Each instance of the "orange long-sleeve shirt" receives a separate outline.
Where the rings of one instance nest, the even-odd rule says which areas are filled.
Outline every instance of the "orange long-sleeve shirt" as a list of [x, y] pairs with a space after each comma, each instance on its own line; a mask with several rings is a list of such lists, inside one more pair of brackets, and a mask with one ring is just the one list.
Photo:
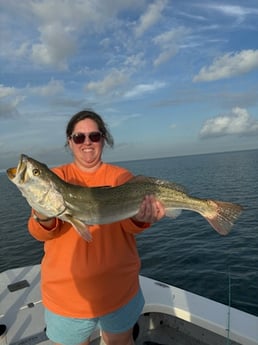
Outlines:
[[[89, 243], [82, 238], [69, 223], [57, 219], [55, 228], [48, 231], [31, 217], [28, 224], [29, 230], [33, 237], [44, 242], [44, 255], [41, 266], [41, 284], [43, 304], [51, 311], [60, 315], [81, 318], [85, 317], [89, 318], [100, 316], [113, 311], [127, 303], [136, 293], [139, 288], [139, 279], [140, 261], [136, 246], [135, 235], [150, 225], [145, 223], [141, 228], [130, 219], [106, 225], [95, 225], [89, 227], [94, 241]], [[124, 183], [131, 178], [132, 174], [123, 168], [109, 164], [103, 163], [95, 173], [86, 173], [79, 170], [73, 162], [53, 169], [58, 176], [68, 182], [88, 186], [116, 186]]]

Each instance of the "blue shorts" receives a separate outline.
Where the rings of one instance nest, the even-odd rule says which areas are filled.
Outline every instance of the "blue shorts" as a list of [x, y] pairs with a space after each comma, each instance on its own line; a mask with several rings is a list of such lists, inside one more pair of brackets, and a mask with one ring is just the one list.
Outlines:
[[46, 333], [50, 340], [56, 343], [64, 345], [77, 345], [89, 339], [94, 330], [98, 327], [104, 331], [111, 333], [122, 333], [132, 328], [137, 321], [142, 311], [145, 301], [141, 289], [140, 289], [136, 295], [124, 306], [115, 311], [101, 317], [91, 318], [74, 318], [64, 317], [53, 313], [46, 309], [45, 310], [45, 320], [47, 327]]

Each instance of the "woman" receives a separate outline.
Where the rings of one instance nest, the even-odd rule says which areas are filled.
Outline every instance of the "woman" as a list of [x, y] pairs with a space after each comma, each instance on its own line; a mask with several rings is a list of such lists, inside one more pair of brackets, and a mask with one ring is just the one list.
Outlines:
[[[102, 331], [102, 337], [107, 345], [133, 345], [132, 329], [142, 310], [144, 303], [144, 299], [139, 284], [140, 261], [136, 246], [135, 235], [145, 230], [152, 223], [162, 218], [165, 212], [161, 203], [155, 200], [153, 196], [146, 196], [141, 205], [138, 214], [133, 218], [105, 225], [89, 226], [93, 239], [90, 243], [81, 238], [69, 223], [54, 218], [50, 219], [32, 210], [32, 215], [29, 220], [29, 232], [37, 239], [45, 242], [44, 247], [45, 254], [42, 261], [41, 274], [42, 297], [45, 308], [45, 315], [48, 337], [57, 344], [68, 345], [75, 345], [79, 344], [88, 345], [90, 336], [98, 324]], [[58, 176], [67, 182], [91, 187], [96, 186], [116, 186], [124, 183], [132, 178], [132, 174], [124, 168], [102, 162], [102, 154], [105, 143], [112, 147], [113, 139], [101, 117], [93, 111], [83, 111], [74, 115], [70, 120], [66, 128], [67, 143], [74, 157], [73, 162], [52, 169]]]

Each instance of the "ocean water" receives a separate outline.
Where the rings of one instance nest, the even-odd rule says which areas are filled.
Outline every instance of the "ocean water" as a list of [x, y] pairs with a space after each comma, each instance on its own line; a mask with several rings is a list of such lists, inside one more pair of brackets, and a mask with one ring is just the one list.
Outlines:
[[[232, 306], [258, 316], [258, 150], [154, 159], [114, 163], [130, 169], [134, 174], [141, 174], [170, 180], [184, 186], [191, 195], [202, 198], [208, 198], [239, 203], [244, 207], [244, 211], [228, 236], [221, 236], [214, 231], [206, 220], [196, 213], [189, 211], [185, 211], [176, 219], [165, 218], [155, 224], [137, 237], [138, 248], [142, 261], [141, 274], [173, 285]], [[33, 239], [27, 231], [27, 222], [30, 212], [30, 208], [18, 189], [9, 181], [5, 173], [1, 173], [0, 181], [0, 272], [12, 268], [39, 263], [43, 254], [43, 244]]]

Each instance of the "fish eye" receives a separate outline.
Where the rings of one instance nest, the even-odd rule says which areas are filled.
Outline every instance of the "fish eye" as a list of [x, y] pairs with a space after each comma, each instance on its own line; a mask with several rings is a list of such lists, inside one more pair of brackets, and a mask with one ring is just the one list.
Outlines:
[[32, 170], [33, 175], [35, 176], [39, 176], [40, 174], [40, 170], [36, 168]]

